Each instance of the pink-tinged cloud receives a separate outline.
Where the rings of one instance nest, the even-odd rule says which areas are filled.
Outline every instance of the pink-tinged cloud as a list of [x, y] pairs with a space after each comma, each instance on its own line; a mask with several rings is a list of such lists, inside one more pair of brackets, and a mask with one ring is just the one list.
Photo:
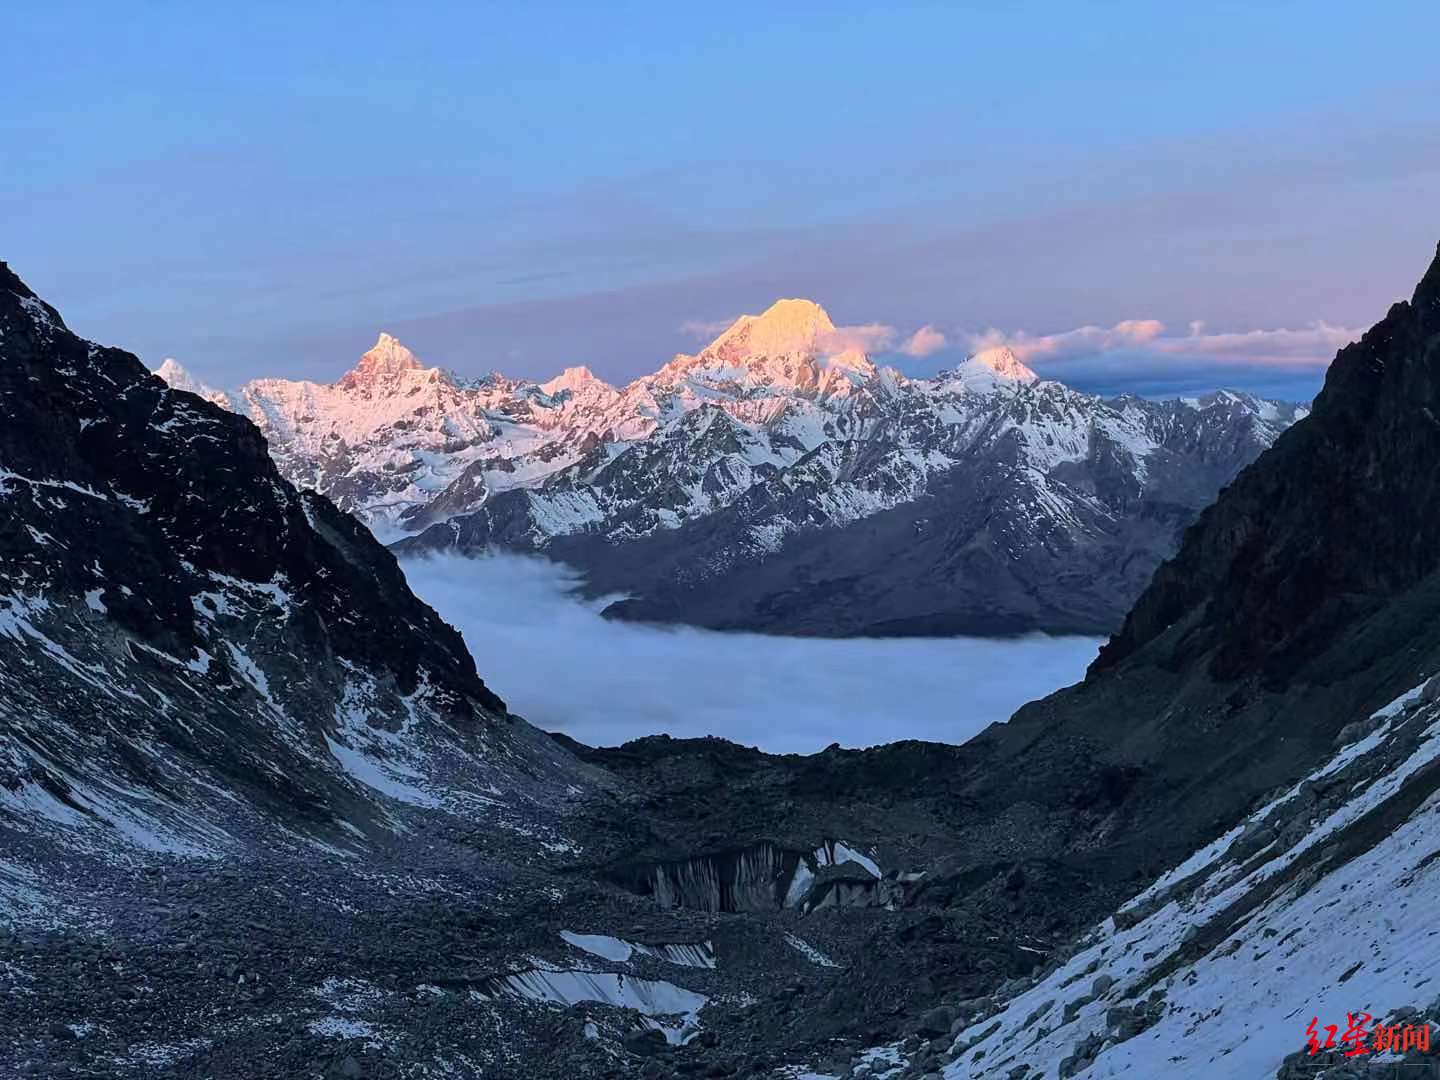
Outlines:
[[947, 342], [945, 334], [928, 324], [916, 331], [901, 345], [899, 350], [902, 354], [916, 358], [926, 357], [944, 348]]
[[853, 350], [865, 353], [875, 353], [887, 351], [895, 340], [898, 331], [892, 326], [876, 323], [839, 327], [819, 337], [817, 343], [822, 351], [832, 354]]
[[1151, 319], [1124, 320], [1110, 327], [1089, 325], [1050, 335], [1031, 335], [1025, 332], [1005, 333], [994, 328], [968, 338], [972, 350], [1007, 344], [1022, 362], [1046, 362], [1116, 353], [1129, 353], [1261, 366], [1323, 368], [1340, 348], [1358, 338], [1362, 331], [1321, 322], [1299, 329], [1259, 329], [1241, 332], [1205, 333], [1203, 321], [1191, 322], [1188, 335], [1166, 335], [1164, 323]]
[[1073, 356], [1090, 355], [1151, 344], [1164, 332], [1164, 324], [1156, 320], [1138, 319], [1122, 321], [1109, 328], [1091, 325], [1049, 335], [1031, 335], [1024, 331], [1009, 334], [993, 328], [970, 338], [970, 345], [974, 351], [1003, 345], [1008, 346], [1022, 362], [1056, 360]]

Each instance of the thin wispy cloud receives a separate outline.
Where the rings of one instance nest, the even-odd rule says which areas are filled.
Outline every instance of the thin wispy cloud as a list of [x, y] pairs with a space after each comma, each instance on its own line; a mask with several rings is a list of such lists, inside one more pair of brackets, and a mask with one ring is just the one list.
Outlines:
[[1024, 362], [1064, 359], [1071, 356], [1088, 355], [1150, 344], [1161, 336], [1165, 325], [1155, 319], [1123, 320], [1109, 328], [1091, 325], [1049, 335], [1032, 335], [1024, 331], [1006, 332], [992, 328], [969, 337], [969, 345], [973, 351], [999, 346], [1007, 346]]
[[707, 342], [713, 339], [725, 331], [736, 321], [738, 317], [716, 320], [687, 320], [680, 325], [680, 332], [688, 337]]
[[562, 731], [590, 745], [613, 745], [644, 735], [667, 733], [680, 738], [714, 735], [774, 752], [815, 752], [832, 743], [856, 748], [907, 738], [961, 743], [993, 722], [1004, 721], [1023, 703], [1080, 679], [1100, 642], [1086, 638], [825, 640], [656, 627], [608, 621], [599, 614], [604, 602], [583, 602], [572, 593], [577, 579], [566, 567], [542, 559], [497, 555], [477, 560], [448, 556], [402, 563], [411, 587], [461, 631], [482, 675], [515, 712], [545, 730]]

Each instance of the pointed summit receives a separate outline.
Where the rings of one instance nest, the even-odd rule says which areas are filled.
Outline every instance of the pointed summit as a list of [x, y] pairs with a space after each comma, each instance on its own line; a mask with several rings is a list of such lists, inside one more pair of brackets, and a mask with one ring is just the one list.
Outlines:
[[759, 316], [743, 315], [702, 352], [730, 360], [753, 356], [785, 356], [810, 355], [818, 351], [821, 339], [835, 330], [835, 326], [824, 308], [812, 301], [804, 299], [780, 299]]
[[982, 365], [999, 377], [1015, 381], [1027, 383], [1038, 381], [1040, 377], [1019, 359], [1010, 347], [1003, 345], [982, 350], [971, 356], [967, 362]]
[[398, 375], [404, 372], [426, 370], [425, 366], [415, 354], [389, 333], [381, 332], [374, 346], [362, 356], [354, 368], [339, 380], [341, 385], [348, 386], [370, 383], [379, 378]]
[[546, 394], [552, 396], [562, 392], [579, 393], [587, 389], [598, 389], [614, 391], [612, 386], [598, 378], [586, 365], [567, 367], [560, 375], [540, 384], [540, 389]]
[[959, 381], [972, 390], [989, 390], [1007, 386], [1025, 385], [1040, 381], [1040, 376], [1017, 358], [1009, 346], [1002, 345], [984, 349], [972, 355], [947, 376], [948, 380]]
[[174, 389], [191, 390], [198, 384], [190, 372], [179, 362], [173, 358], [166, 358], [153, 373]]
[[656, 375], [662, 382], [683, 378], [705, 382], [714, 387], [741, 388], [743, 392], [764, 394], [772, 392], [827, 396], [866, 383], [877, 371], [863, 350], [837, 328], [824, 308], [811, 300], [790, 298], [776, 301], [760, 315], [743, 315], [697, 355], [679, 354]]
[[1436, 309], [1440, 309], [1440, 245], [1437, 245], [1437, 250], [1434, 258], [1416, 288], [1411, 301], [1412, 305], [1426, 314], [1433, 316]]
[[232, 408], [229, 397], [225, 392], [212, 387], [195, 377], [179, 362], [173, 358], [166, 358], [153, 373], [173, 389], [194, 394], [225, 408]]

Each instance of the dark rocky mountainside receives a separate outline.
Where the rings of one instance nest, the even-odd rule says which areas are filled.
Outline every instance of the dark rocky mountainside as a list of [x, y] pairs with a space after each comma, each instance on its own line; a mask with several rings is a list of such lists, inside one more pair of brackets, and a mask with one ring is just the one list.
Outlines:
[[[419, 753], [428, 738], [480, 741], [506, 726], [504, 703], [483, 684], [459, 635], [410, 592], [392, 556], [324, 497], [298, 492], [280, 477], [252, 423], [192, 396], [171, 390], [128, 353], [83, 342], [7, 268], [0, 269], [0, 484], [5, 510], [0, 522], [0, 657], [0, 707], [7, 751], [0, 784], [100, 821], [111, 803], [122, 818], [187, 831], [187, 803], [201, 823], [210, 816], [199, 785], [222, 780], [295, 825], [335, 831], [349, 809], [361, 812], [343, 770], [322, 768], [328, 737], [365, 760], [387, 735], [404, 732], [392, 754]], [[373, 722], [390, 728], [372, 736], [349, 715], [362, 703]]]
[[1352, 627], [1377, 614], [1440, 568], [1440, 547], [1434, 542], [1440, 459], [1440, 263], [1434, 263], [1408, 302], [1399, 302], [1360, 341], [1338, 352], [1309, 420], [1281, 436], [1259, 466], [1244, 471], [1222, 500], [1203, 514], [1175, 558], [1163, 565], [1097, 663], [1097, 671], [1114, 667], [1152, 644], [1167, 665], [1178, 668], [1205, 658], [1216, 678], [1231, 679], [1256, 673], [1281, 686]]
[[[252, 423], [150, 375], [131, 354], [81, 341], [9, 268], [0, 263], [0, 1003], [0, 1076], [314, 1076], [364, 1050], [326, 987], [424, 980], [431, 964], [484, 918], [495, 932], [470, 953], [496, 965], [476, 985], [496, 975], [540, 923], [573, 802], [604, 796], [608, 783], [514, 716], [480, 678], [460, 636], [411, 593], [393, 557], [355, 520], [282, 479]], [[491, 1054], [495, 1041], [456, 1025], [447, 1044], [417, 1031], [414, 1060], [442, 1057], [467, 1040]], [[521, 923], [507, 924], [507, 895], [539, 894]]]

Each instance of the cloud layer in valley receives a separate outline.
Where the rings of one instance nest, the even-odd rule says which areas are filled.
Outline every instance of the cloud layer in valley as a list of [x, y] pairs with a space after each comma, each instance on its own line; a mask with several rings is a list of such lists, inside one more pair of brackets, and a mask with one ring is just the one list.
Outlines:
[[992, 722], [1006, 720], [1020, 704], [1079, 679], [1100, 643], [1085, 638], [842, 640], [783, 638], [618, 623], [601, 618], [602, 602], [585, 602], [574, 596], [575, 577], [565, 567], [542, 559], [498, 555], [478, 560], [440, 557], [403, 564], [412, 588], [462, 631], [483, 677], [517, 713], [544, 729], [561, 731], [589, 745], [613, 745], [648, 734], [667, 733], [678, 737], [719, 736], [774, 752], [815, 752], [834, 742], [853, 748], [904, 739], [962, 742]]

